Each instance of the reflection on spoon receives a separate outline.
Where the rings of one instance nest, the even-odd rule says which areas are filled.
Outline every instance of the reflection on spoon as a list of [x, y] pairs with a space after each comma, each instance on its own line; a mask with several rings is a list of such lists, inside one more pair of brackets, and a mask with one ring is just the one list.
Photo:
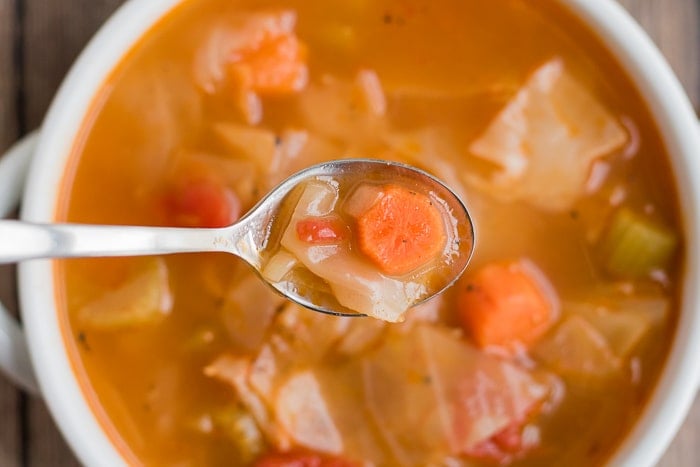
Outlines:
[[390, 321], [400, 321], [405, 310], [440, 293], [460, 276], [470, 260], [474, 245], [473, 224], [462, 201], [443, 183], [421, 170], [398, 163], [366, 159], [350, 159], [323, 163], [301, 171], [282, 182], [236, 223], [222, 228], [184, 228], [66, 224], [39, 224], [6, 220], [0, 221], [0, 262], [6, 263], [38, 258], [129, 256], [197, 252], [228, 252], [245, 260], [274, 288], [288, 298], [312, 310], [335, 315], [368, 315]]

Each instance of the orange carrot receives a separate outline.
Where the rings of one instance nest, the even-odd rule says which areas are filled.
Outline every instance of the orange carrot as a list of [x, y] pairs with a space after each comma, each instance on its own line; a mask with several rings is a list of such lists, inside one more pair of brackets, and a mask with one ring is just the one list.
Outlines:
[[522, 262], [488, 264], [471, 277], [466, 277], [460, 281], [457, 311], [462, 325], [479, 347], [497, 346], [513, 350], [519, 345], [527, 345], [543, 334], [553, 322], [556, 316], [555, 298], [548, 294], [549, 285], [533, 264]]
[[381, 196], [376, 202], [357, 218], [357, 235], [360, 250], [385, 273], [392, 275], [402, 275], [410, 272], [434, 259], [444, 248], [446, 240], [444, 223], [441, 213], [427, 196], [396, 185], [390, 185], [383, 188]]
[[258, 48], [247, 53], [243, 52], [238, 54], [238, 58], [232, 61], [230, 70], [236, 78], [243, 89], [248, 89], [263, 94], [282, 94], [295, 92], [300, 90], [306, 85], [308, 78], [308, 72], [305, 61], [305, 48], [294, 34], [283, 34], [264, 41]]
[[314, 217], [303, 219], [298, 222], [296, 226], [297, 235], [299, 239], [307, 243], [318, 244], [331, 244], [340, 242], [348, 237], [348, 228], [340, 219], [333, 217]]

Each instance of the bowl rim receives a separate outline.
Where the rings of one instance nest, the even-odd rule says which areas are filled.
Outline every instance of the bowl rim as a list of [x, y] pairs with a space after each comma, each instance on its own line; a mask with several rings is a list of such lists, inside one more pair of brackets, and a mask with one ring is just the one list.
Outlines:
[[[54, 218], [60, 185], [68, 157], [97, 92], [110, 74], [142, 36], [183, 0], [128, 0], [106, 22], [83, 50], [63, 81], [45, 118], [38, 146], [29, 171], [21, 214], [21, 219], [37, 222], [51, 222]], [[664, 140], [677, 184], [686, 239], [700, 238], [700, 160], [691, 156], [700, 146], [700, 133], [695, 114], [684, 91], [660, 52], [642, 29], [620, 5], [611, 0], [557, 0], [587, 24], [627, 73], [645, 100]], [[30, 354], [43, 396], [59, 428], [82, 463], [88, 465], [124, 465], [126, 461], [91, 408], [74, 372], [60, 324], [55, 300], [56, 294], [51, 261], [37, 260], [21, 264], [18, 268], [20, 301]], [[693, 356], [700, 353], [700, 289], [693, 286], [700, 282], [700, 254], [697, 243], [688, 240], [681, 305], [682, 312], [671, 349], [659, 379], [641, 416], [608, 461], [609, 465], [650, 466], [660, 458], [680, 426], [694, 399], [700, 378], [700, 366], [693, 361]]]

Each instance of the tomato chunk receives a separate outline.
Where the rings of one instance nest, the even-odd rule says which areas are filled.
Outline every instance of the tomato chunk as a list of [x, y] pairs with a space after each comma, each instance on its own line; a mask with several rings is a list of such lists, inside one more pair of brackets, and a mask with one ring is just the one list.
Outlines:
[[222, 227], [232, 224], [241, 216], [241, 203], [235, 193], [216, 181], [201, 179], [179, 184], [172, 188], [166, 196], [165, 205], [167, 220], [169, 224], [184, 227]]
[[314, 453], [293, 452], [289, 453], [274, 453], [265, 455], [255, 463], [255, 467], [359, 467], [359, 464], [342, 458], [325, 456]]
[[331, 244], [340, 242], [348, 237], [348, 227], [339, 219], [335, 217], [326, 217], [322, 218], [309, 218], [300, 220], [296, 226], [297, 235], [300, 240], [307, 243], [316, 244]]
[[[466, 453], [468, 456], [485, 460], [493, 461], [501, 465], [509, 463], [516, 459], [520, 458], [528, 452], [538, 447], [540, 443], [539, 432], [535, 427], [529, 427], [521, 423], [513, 423], [497, 434], [477, 445]], [[526, 433], [526, 430], [530, 430], [530, 434]]]

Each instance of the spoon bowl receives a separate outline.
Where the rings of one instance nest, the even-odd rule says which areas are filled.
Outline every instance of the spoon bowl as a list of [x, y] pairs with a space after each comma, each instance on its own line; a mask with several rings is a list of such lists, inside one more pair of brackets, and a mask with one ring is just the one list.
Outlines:
[[238, 256], [255, 269], [263, 280], [288, 299], [315, 311], [338, 316], [364, 316], [336, 302], [325, 300], [320, 295], [303, 293], [299, 288], [287, 282], [270, 282], [261, 273], [265, 251], [270, 247], [269, 243], [283, 203], [301, 184], [314, 180], [326, 180], [349, 173], [360, 174], [365, 179], [390, 183], [399, 181], [406, 186], [418, 188], [441, 202], [443, 210], [449, 213], [453, 235], [451, 239], [455, 247], [450, 254], [450, 274], [439, 277], [423, 295], [410, 306], [417, 305], [444, 291], [462, 274], [472, 256], [474, 245], [474, 227], [466, 207], [460, 198], [440, 180], [417, 168], [400, 163], [369, 159], [345, 159], [322, 163], [303, 170], [289, 177], [274, 188], [244, 216], [234, 224], [219, 228], [194, 228], [68, 224], [39, 224], [9, 220], [0, 220], [0, 264], [43, 258], [132, 256], [203, 252], [225, 252]]

